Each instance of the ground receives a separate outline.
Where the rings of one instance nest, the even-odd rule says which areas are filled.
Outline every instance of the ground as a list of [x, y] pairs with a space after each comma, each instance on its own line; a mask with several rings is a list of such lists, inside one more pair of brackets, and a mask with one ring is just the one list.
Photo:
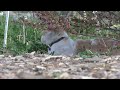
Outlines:
[[96, 56], [92, 58], [88, 58], [84, 59], [80, 57], [75, 57], [57, 56], [52, 56], [44, 54], [37, 54], [33, 52], [27, 54], [18, 56], [6, 55], [0, 55], [0, 78], [3, 79], [120, 79], [120, 55], [110, 56], [100, 56], [98, 57]]

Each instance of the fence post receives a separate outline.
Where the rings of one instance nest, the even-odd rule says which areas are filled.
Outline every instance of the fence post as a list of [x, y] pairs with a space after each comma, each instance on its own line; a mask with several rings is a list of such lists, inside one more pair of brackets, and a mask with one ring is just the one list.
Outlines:
[[6, 11], [6, 20], [5, 25], [4, 38], [3, 47], [6, 48], [7, 44], [7, 36], [8, 28], [9, 16], [9, 11]]

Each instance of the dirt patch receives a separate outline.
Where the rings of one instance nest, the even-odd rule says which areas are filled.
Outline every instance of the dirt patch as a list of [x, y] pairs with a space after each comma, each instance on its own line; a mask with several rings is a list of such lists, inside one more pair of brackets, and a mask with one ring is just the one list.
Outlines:
[[96, 56], [92, 58], [82, 59], [84, 58], [79, 57], [75, 57], [57, 56], [44, 55], [40, 54], [31, 53], [19, 56], [12, 57], [14, 56], [8, 55], [9, 56], [0, 55], [0, 78], [3, 79], [119, 79], [120, 77], [120, 55], [112, 56], [102, 56], [98, 57]]

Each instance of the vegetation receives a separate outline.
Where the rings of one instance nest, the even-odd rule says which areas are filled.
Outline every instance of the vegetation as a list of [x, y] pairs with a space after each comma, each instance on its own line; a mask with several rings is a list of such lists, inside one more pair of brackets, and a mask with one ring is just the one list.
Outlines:
[[[2, 11], [3, 13], [0, 12], [0, 79], [120, 79], [120, 11], [65, 11], [10, 11], [7, 13], [5, 18], [5, 12], [7, 11]], [[78, 56], [72, 57], [71, 58], [64, 56], [52, 56], [47, 54], [47, 52], [48, 46], [45, 45], [41, 43], [41, 39], [42, 31], [46, 29], [49, 30], [66, 30], [66, 31], [73, 40], [79, 39], [83, 39], [81, 41], [77, 42], [77, 43], [76, 47], [80, 47], [75, 51], [78, 51]], [[6, 24], [8, 19], [6, 19], [7, 15], [10, 17], [9, 20], [9, 27], [5, 29]], [[7, 44], [3, 43], [6, 41], [4, 32], [5, 30], [7, 31], [8, 30], [7, 40]], [[91, 39], [97, 39], [95, 40], [89, 40]], [[5, 48], [4, 45], [8, 45]], [[111, 51], [114, 49], [116, 51]], [[78, 50], [82, 51], [84, 52], [79, 52], [80, 51]]]
[[[47, 46], [42, 44], [40, 41], [41, 35], [41, 30], [38, 30], [33, 28], [29, 26], [26, 26], [25, 29], [25, 37], [26, 41], [27, 42], [23, 43], [23, 35], [22, 24], [14, 22], [13, 22], [11, 17], [10, 16], [9, 26], [8, 35], [8, 39], [7, 43], [8, 42], [7, 46], [6, 50], [7, 48], [7, 52], [11, 53], [15, 55], [27, 53], [34, 51], [39, 51], [39, 53], [42, 53], [48, 51], [46, 50]], [[0, 22], [0, 46], [1, 52], [0, 52], [2, 55], [3, 51], [3, 42], [4, 34], [5, 22], [5, 18], [6, 17], [2, 16], [0, 18], [1, 21]]]
[[[43, 28], [34, 28], [33, 26], [29, 25], [24, 25], [25, 29], [25, 31], [23, 31], [23, 23], [15, 22], [13, 19], [13, 17], [10, 17], [9, 23], [8, 38], [8, 42], [7, 46], [6, 51], [4, 51], [3, 46], [4, 31], [5, 27], [5, 16], [3, 15], [4, 16], [0, 16], [0, 47], [0, 54], [8, 52], [9, 53], [16, 55], [27, 53], [29, 53], [35, 51], [38, 53], [47, 53], [47, 46], [42, 44], [40, 41], [42, 33], [43, 32], [41, 32]], [[96, 30], [96, 27], [92, 25], [86, 26], [85, 28], [81, 28], [84, 27], [80, 25], [83, 25], [81, 20], [79, 19], [78, 19], [75, 24], [74, 20], [76, 20], [76, 17], [73, 17], [70, 23], [71, 27], [68, 31], [68, 32], [72, 39], [76, 40], [77, 39], [94, 39], [100, 37], [105, 37], [109, 38], [118, 39], [120, 38], [120, 31], [114, 31], [103, 28], [99, 30]], [[80, 56], [85, 57], [91, 57], [98, 54], [92, 52], [88, 50], [85, 51], [80, 53]], [[25, 32], [25, 36], [24, 38], [24, 34]], [[32, 20], [35, 21], [35, 19]], [[76, 33], [71, 33], [74, 32]]]

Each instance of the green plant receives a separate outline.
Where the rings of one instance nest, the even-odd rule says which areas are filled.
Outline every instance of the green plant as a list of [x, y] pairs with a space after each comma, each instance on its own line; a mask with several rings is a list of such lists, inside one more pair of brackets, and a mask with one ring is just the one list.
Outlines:
[[99, 54], [97, 53], [93, 53], [93, 52], [89, 50], [85, 50], [85, 51], [79, 53], [79, 56], [85, 59], [86, 58], [91, 58], [95, 56], [99, 56]]
[[[25, 26], [25, 41], [27, 42], [23, 43], [23, 33], [22, 22], [21, 24], [16, 22], [13, 22], [12, 19], [14, 18], [10, 17], [9, 24], [8, 36], [7, 41], [7, 49], [6, 47], [7, 51], [8, 51], [12, 54], [17, 55], [26, 53], [30, 52], [29, 53], [34, 51], [42, 53], [46, 53], [47, 51], [47, 46], [43, 45], [40, 41], [41, 35], [41, 30], [35, 29], [33, 27], [29, 26]], [[1, 19], [0, 24], [0, 33], [1, 31], [0, 36], [0, 54], [3, 54], [3, 42], [4, 34], [5, 22], [5, 18], [6, 17], [2, 16], [0, 18]]]
[[49, 47], [43, 44], [39, 41], [35, 41], [33, 42], [32, 43], [29, 48], [28, 51], [28, 53], [34, 51], [38, 52], [36, 53], [41, 53], [42, 54], [47, 53], [47, 48]]

